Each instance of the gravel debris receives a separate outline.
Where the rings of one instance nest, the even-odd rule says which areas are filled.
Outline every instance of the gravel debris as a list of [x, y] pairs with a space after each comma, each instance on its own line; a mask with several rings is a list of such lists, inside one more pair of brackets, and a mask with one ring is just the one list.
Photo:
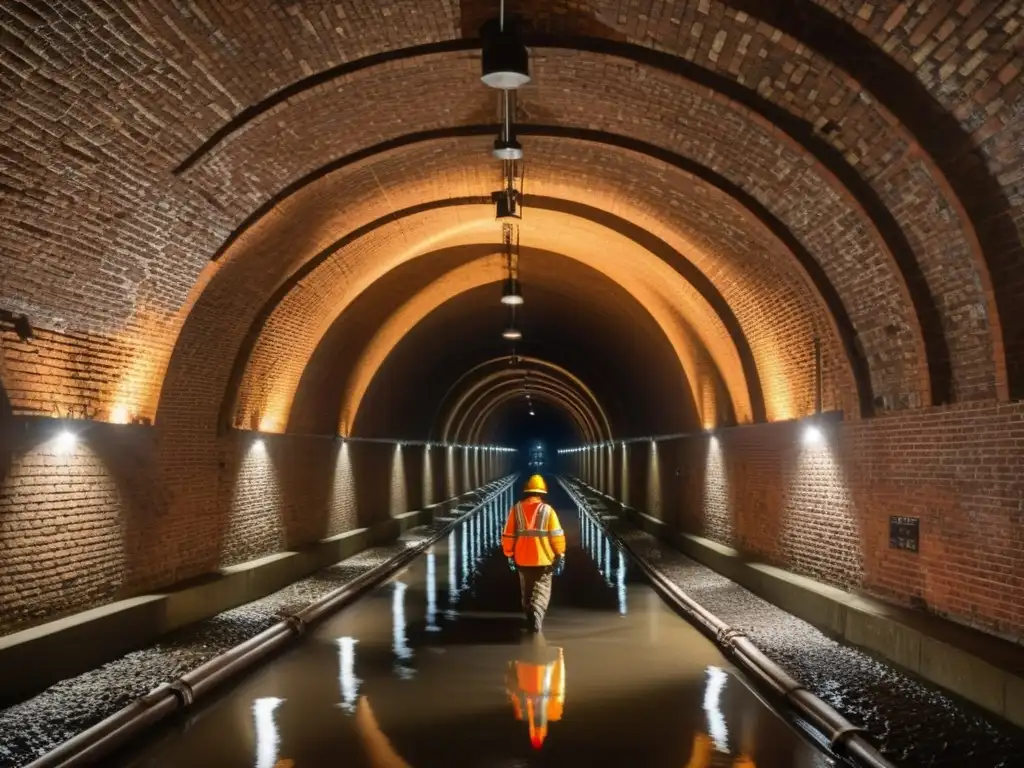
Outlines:
[[927, 684], [856, 649], [834, 641], [808, 623], [788, 613], [614, 515], [603, 500], [584, 487], [577, 487], [613, 534], [623, 540], [637, 556], [675, 582], [687, 594], [733, 628], [743, 631], [762, 652], [856, 725], [863, 727], [885, 756], [900, 766], [995, 768], [1021, 768], [1024, 764], [1024, 732], [968, 703], [960, 701]]
[[366, 550], [267, 596], [170, 634], [152, 646], [130, 653], [93, 670], [59, 682], [32, 698], [0, 711], [0, 768], [23, 766], [107, 717], [165, 682], [169, 682], [281, 621], [281, 614], [298, 610], [421, 542], [478, 504], [474, 493], [453, 507], [436, 513], [432, 524], [407, 530], [398, 541]]

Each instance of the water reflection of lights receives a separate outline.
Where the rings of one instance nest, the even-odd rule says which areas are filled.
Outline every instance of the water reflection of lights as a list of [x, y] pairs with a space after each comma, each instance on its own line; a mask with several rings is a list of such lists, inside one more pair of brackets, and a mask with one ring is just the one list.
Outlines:
[[359, 681], [354, 675], [354, 651], [355, 645], [358, 641], [352, 637], [343, 637], [336, 640], [339, 650], [339, 680], [342, 699], [341, 708], [350, 713], [354, 713], [356, 708]]
[[627, 593], [625, 579], [626, 570], [624, 554], [619, 550], [618, 554], [617, 587], [619, 602], [619, 609], [620, 615], [627, 615]]
[[449, 534], [447, 559], [448, 565], [448, 608], [445, 615], [448, 619], [453, 619], [456, 614], [454, 608], [458, 600], [459, 594], [459, 589], [457, 567], [456, 559], [457, 555], [457, 535], [454, 530]]
[[396, 581], [394, 585], [392, 609], [393, 617], [393, 650], [396, 657], [399, 661], [396, 665], [396, 670], [402, 679], [407, 679], [414, 674], [414, 670], [403, 664], [402, 662], [409, 659], [413, 656], [412, 650], [407, 646], [405, 613], [404, 606], [404, 598], [407, 587], [405, 583]]
[[428, 632], [436, 632], [441, 630], [436, 624], [437, 605], [436, 596], [436, 556], [432, 548], [428, 551], [427, 558], [427, 599], [426, 628]]
[[703, 705], [708, 718], [708, 725], [710, 734], [715, 743], [716, 748], [719, 752], [728, 753], [728, 732], [724, 716], [720, 709], [720, 698], [728, 677], [727, 673], [719, 668], [711, 666], [707, 670], [708, 674]]
[[284, 700], [276, 697], [257, 698], [253, 703], [253, 710], [255, 725], [256, 747], [256, 759], [255, 768], [273, 768], [277, 761], [277, 753], [280, 740], [274, 716], [274, 712]]
[[470, 533], [468, 525], [463, 522], [462, 529], [461, 569], [462, 573], [462, 577], [461, 582], [464, 590], [468, 584], [469, 576], [469, 557], [470, 543], [469, 539]]

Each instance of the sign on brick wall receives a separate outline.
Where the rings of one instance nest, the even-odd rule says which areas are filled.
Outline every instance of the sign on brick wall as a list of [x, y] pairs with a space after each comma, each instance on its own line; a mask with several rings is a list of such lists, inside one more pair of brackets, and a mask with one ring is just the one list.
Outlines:
[[919, 548], [919, 518], [896, 516], [890, 516], [890, 548], [902, 549], [917, 552]]

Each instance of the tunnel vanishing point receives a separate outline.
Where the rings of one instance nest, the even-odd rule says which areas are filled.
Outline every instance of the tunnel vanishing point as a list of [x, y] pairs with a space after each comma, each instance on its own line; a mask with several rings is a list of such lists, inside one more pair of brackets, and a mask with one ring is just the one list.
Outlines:
[[0, 632], [10, 634], [362, 528], [453, 497], [513, 471], [524, 436], [539, 428], [560, 448], [561, 469], [671, 527], [822, 582], [932, 614], [1017, 643], [1024, 640], [1024, 9], [1022, 1], [703, 0], [642, 2], [508, 0], [498, 27], [498, 0], [363, 2], [9, 0], [0, 10]]

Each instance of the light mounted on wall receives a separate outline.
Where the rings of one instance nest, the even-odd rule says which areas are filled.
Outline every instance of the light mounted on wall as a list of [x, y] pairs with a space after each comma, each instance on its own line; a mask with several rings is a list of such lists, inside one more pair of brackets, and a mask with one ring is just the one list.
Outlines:
[[73, 452], [77, 443], [77, 435], [73, 432], [69, 430], [63, 430], [56, 438], [54, 442], [54, 452], [58, 455], [67, 455]]
[[819, 445], [824, 441], [824, 436], [822, 430], [816, 424], [808, 424], [804, 429], [802, 437], [803, 444], [806, 446], [811, 447]]

